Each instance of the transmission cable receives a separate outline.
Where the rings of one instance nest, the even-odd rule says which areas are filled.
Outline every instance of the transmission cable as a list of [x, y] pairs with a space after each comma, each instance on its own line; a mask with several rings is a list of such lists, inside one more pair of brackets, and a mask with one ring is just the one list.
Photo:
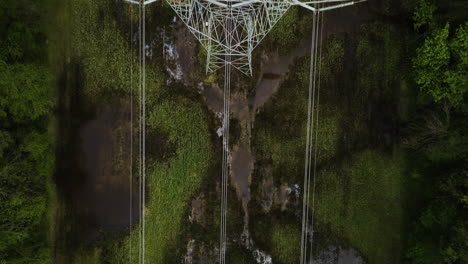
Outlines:
[[[309, 88], [308, 103], [307, 118], [306, 141], [305, 167], [304, 172], [303, 208], [302, 223], [301, 246], [301, 258], [300, 263], [305, 264], [307, 261], [307, 243], [309, 239], [309, 216], [311, 185], [311, 174], [313, 175], [312, 182], [312, 211], [311, 213], [312, 219], [310, 227], [311, 229], [310, 239], [312, 245], [313, 237], [313, 224], [314, 210], [316, 170], [317, 158], [318, 132], [318, 128], [319, 124], [318, 119], [320, 82], [320, 76], [321, 53], [321, 47], [323, 31], [323, 14], [320, 12], [314, 12], [312, 24], [312, 31], [311, 56], [309, 78]], [[312, 252], [310, 252], [310, 262], [313, 262]], [[317, 46], [320, 45], [320, 54], [318, 51]]]
[[[318, 146], [319, 119], [320, 99], [321, 74], [322, 54], [323, 29], [324, 15], [322, 12], [319, 18], [320, 22], [319, 43], [318, 50], [319, 48], [318, 63], [318, 74], [317, 95], [316, 120], [315, 140], [314, 159], [313, 181], [312, 194], [312, 205], [311, 228], [314, 228], [315, 204], [315, 193], [317, 172], [316, 170], [317, 166]], [[310, 263], [314, 262], [313, 261], [313, 250], [314, 232], [313, 229], [311, 234], [310, 251]]]
[[225, 21], [225, 34], [226, 38], [227, 52], [225, 55], [225, 71], [224, 96], [223, 119], [223, 144], [222, 167], [221, 192], [221, 210], [220, 233], [220, 254], [219, 258], [220, 264], [224, 264], [225, 262], [227, 235], [227, 197], [229, 173], [229, 134], [230, 112], [230, 95], [231, 73], [231, 54], [230, 56], [231, 49], [232, 27], [230, 17], [231, 19], [231, 5], [229, 2], [229, 14]]
[[312, 27], [312, 31], [311, 38], [312, 36], [311, 48], [310, 75], [308, 91], [308, 102], [306, 136], [306, 148], [305, 159], [304, 176], [303, 199], [303, 210], [302, 223], [301, 246], [301, 258], [300, 263], [303, 264], [306, 262], [306, 253], [307, 231], [306, 226], [308, 221], [307, 220], [308, 203], [307, 200], [308, 196], [309, 166], [309, 147], [311, 143], [310, 140], [310, 135], [312, 115], [312, 111], [315, 93], [314, 86], [313, 72], [315, 48], [316, 22], [316, 13], [314, 12], [313, 16]]
[[132, 240], [133, 210], [133, 5], [130, 5], [130, 161], [129, 182], [130, 180], [129, 187], [129, 221], [129, 238], [130, 236], [129, 243], [129, 263], [132, 264]]
[[140, 219], [139, 224], [139, 262], [140, 264], [144, 263], [143, 244], [143, 220], [144, 216], [143, 199], [143, 121], [144, 123], [143, 114], [143, 58], [144, 60], [143, 51], [143, 24], [144, 22], [142, 17], [143, 15], [143, 3], [141, 2], [139, 6], [139, 64], [139, 170], [139, 215]]
[[146, 46], [145, 13], [146, 15], [145, 9], [145, 5], [142, 5], [143, 21], [142, 30], [143, 30], [142, 53], [142, 68], [143, 74], [142, 83], [143, 81], [142, 88], [142, 148], [142, 207], [142, 248], [143, 264], [145, 263], [145, 218], [146, 196], [146, 136], [146, 50]]

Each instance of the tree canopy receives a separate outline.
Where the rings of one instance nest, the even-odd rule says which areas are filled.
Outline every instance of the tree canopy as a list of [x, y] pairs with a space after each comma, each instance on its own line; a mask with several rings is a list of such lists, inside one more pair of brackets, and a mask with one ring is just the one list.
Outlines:
[[49, 199], [47, 187], [53, 173], [54, 158], [52, 148], [52, 141], [48, 130], [50, 117], [55, 103], [52, 94], [51, 75], [48, 69], [48, 65], [44, 62], [45, 34], [41, 29], [41, 12], [38, 8], [43, 4], [39, 1], [27, 5], [22, 1], [7, 0], [0, 3], [0, 211], [2, 216], [0, 220], [0, 263], [50, 263], [50, 248], [48, 242], [47, 214]]
[[414, 13], [414, 27], [418, 29], [423, 26], [427, 26], [427, 30], [425, 33], [429, 35], [424, 41], [421, 47], [416, 50], [416, 56], [413, 62], [415, 73], [415, 80], [421, 90], [430, 94], [436, 102], [445, 100], [453, 106], [457, 106], [461, 104], [468, 89], [467, 83], [468, 57], [468, 23], [461, 24], [452, 34], [452, 27], [448, 21], [443, 26], [437, 26], [432, 13], [437, 9], [425, 1], [421, 1], [421, 3]]

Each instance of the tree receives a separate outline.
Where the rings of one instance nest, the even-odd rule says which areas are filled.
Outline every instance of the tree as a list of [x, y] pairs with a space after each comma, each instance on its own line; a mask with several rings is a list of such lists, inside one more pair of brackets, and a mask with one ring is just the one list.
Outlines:
[[413, 15], [414, 24], [414, 28], [417, 30], [426, 25], [430, 27], [431, 26], [433, 25], [433, 14], [436, 9], [436, 7], [431, 3], [426, 0], [423, 0], [419, 1], [418, 6], [415, 11]]
[[48, 114], [54, 103], [50, 88], [51, 80], [47, 67], [39, 64], [8, 64], [0, 62], [0, 120], [10, 119], [13, 123], [24, 123], [33, 121], [43, 116]]
[[466, 180], [468, 176], [468, 170], [453, 173], [443, 178], [438, 184], [437, 194], [423, 212], [415, 224], [410, 240], [410, 247], [406, 256], [410, 263], [415, 264], [430, 264], [434, 263], [459, 264], [466, 264], [468, 259], [468, 249], [466, 246], [468, 242], [468, 207], [464, 200], [466, 197], [468, 189], [468, 184]]
[[[450, 30], [450, 26], [447, 22], [444, 27], [434, 29], [428, 38], [426, 38], [422, 46], [417, 49], [417, 55], [413, 62], [415, 73], [415, 80], [421, 90], [427, 93], [437, 102], [445, 100], [453, 106], [459, 106], [464, 99], [464, 96], [468, 89], [467, 85], [468, 35], [468, 23], [461, 25], [456, 31], [455, 37], [449, 40]], [[428, 16], [423, 17], [414, 15], [419, 19], [415, 23], [415, 27], [420, 27], [422, 24], [427, 23]]]
[[0, 2], [0, 216], [0, 263], [20, 264], [50, 263], [50, 249], [48, 245], [47, 232], [44, 228], [46, 221], [48, 194], [46, 185], [51, 179], [54, 161], [52, 144], [48, 129], [50, 116], [55, 103], [51, 91], [51, 75], [44, 61], [45, 56], [45, 35], [40, 26], [43, 1], [25, 3], [25, 0], [7, 0]]

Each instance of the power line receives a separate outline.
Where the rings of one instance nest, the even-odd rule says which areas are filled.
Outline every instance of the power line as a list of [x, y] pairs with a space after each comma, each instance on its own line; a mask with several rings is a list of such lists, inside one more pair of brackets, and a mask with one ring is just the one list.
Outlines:
[[311, 242], [310, 256], [309, 261], [313, 261], [312, 253], [313, 233], [314, 233], [313, 226], [315, 193], [316, 173], [318, 143], [319, 115], [320, 83], [321, 47], [323, 32], [323, 14], [320, 12], [314, 12], [312, 24], [312, 29], [311, 56], [309, 78], [309, 88], [307, 118], [306, 141], [306, 147], [304, 175], [303, 206], [302, 224], [301, 245], [301, 254], [300, 263], [305, 264], [308, 260], [307, 247], [309, 235], [309, 214], [311, 190], [311, 174], [312, 176], [312, 208], [310, 230], [311, 228], [310, 237]]
[[143, 77], [143, 33], [143, 24], [144, 22], [142, 18], [143, 14], [143, 9], [142, 5], [139, 5], [139, 63], [139, 170], [139, 215], [140, 219], [139, 224], [139, 262], [140, 264], [144, 263], [143, 242], [143, 220], [144, 216], [143, 199], [143, 135]]
[[310, 64], [310, 68], [308, 94], [308, 101], [306, 139], [306, 147], [305, 160], [304, 177], [303, 200], [302, 232], [301, 237], [301, 264], [303, 264], [306, 262], [307, 254], [306, 248], [307, 242], [307, 235], [308, 213], [308, 200], [309, 182], [310, 152], [311, 139], [310, 135], [313, 122], [313, 116], [312, 114], [314, 106], [315, 98], [314, 82], [313, 75], [315, 55], [315, 47], [316, 25], [316, 13], [314, 12], [313, 16], [312, 27], [311, 58]]
[[130, 201], [129, 208], [129, 234], [130, 238], [129, 245], [129, 263], [132, 264], [132, 239], [133, 209], [133, 4], [130, 7], [130, 89], [130, 147], [130, 167], [129, 176], [130, 180], [129, 200]]
[[[318, 59], [319, 57], [318, 66], [318, 73], [317, 96], [316, 119], [315, 141], [314, 160], [313, 182], [312, 199], [312, 207], [311, 226], [312, 230], [314, 227], [315, 205], [315, 197], [316, 177], [317, 173], [316, 172], [317, 163], [318, 149], [318, 143], [319, 121], [319, 115], [320, 97], [321, 75], [322, 50], [323, 30], [323, 18], [324, 14], [322, 12], [319, 23], [321, 28], [319, 33], [319, 52]], [[313, 263], [313, 252], [314, 230], [311, 234], [310, 257], [310, 262]]]
[[142, 154], [142, 180], [143, 184], [142, 189], [143, 196], [142, 197], [142, 238], [143, 264], [145, 263], [145, 218], [146, 196], [146, 156], [145, 158], [146, 150], [146, 106], [146, 55], [145, 49], [146, 44], [145, 17], [145, 5], [142, 5], [143, 21], [143, 31], [142, 52], [142, 56], [143, 54], [142, 61], [143, 78], [142, 93], [142, 120], [143, 118], [142, 127], [142, 149], [143, 147]]
[[[229, 135], [230, 113], [230, 97], [231, 75], [231, 57], [228, 52], [225, 59], [224, 101], [223, 116], [223, 144], [222, 167], [221, 192], [221, 210], [220, 233], [220, 251], [219, 258], [220, 264], [224, 264], [227, 246], [227, 204], [228, 182], [230, 170], [229, 161]], [[232, 38], [232, 15], [231, 2], [228, 5], [228, 14], [224, 19], [225, 23], [224, 26], [225, 30], [224, 31], [226, 44], [229, 50], [231, 48]]]

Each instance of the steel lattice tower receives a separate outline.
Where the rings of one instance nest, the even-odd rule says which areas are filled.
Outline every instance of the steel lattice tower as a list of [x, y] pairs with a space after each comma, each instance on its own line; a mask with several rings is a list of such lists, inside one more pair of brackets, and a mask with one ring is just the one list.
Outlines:
[[[352, 5], [365, 0], [354, 1], [348, 0], [322, 0], [303, 2], [296, 0], [165, 0], [173, 9], [205, 49], [207, 54], [206, 72], [211, 73], [226, 65], [226, 57], [230, 56], [230, 65], [247, 75], [252, 75], [252, 52], [256, 47], [291, 6], [298, 5], [315, 12], [326, 11]], [[158, 0], [137, 1], [133, 0], [125, 0], [132, 3], [147, 5]]]

